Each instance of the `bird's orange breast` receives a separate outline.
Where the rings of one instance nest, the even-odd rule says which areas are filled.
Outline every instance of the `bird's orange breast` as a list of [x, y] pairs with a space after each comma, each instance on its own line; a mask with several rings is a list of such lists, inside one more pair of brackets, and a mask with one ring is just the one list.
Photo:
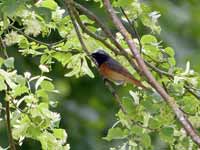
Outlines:
[[113, 70], [105, 63], [103, 64], [99, 67], [99, 69], [101, 74], [106, 78], [110, 80], [119, 81], [125, 81], [126, 79], [125, 80], [126, 77], [119, 72], [117, 72]]

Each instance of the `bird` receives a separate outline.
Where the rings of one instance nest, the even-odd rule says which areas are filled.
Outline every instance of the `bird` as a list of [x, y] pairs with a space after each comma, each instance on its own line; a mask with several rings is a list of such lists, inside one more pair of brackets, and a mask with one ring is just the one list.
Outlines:
[[133, 75], [124, 67], [118, 62], [114, 59], [107, 53], [103, 50], [102, 49], [98, 49], [91, 54], [92, 58], [96, 61], [100, 74], [106, 79], [110, 81], [114, 81], [116, 83], [130, 83], [137, 86], [138, 87], [140, 87], [144, 89], [147, 89], [147, 87], [142, 84], [141, 81], [140, 81], [133, 77]]

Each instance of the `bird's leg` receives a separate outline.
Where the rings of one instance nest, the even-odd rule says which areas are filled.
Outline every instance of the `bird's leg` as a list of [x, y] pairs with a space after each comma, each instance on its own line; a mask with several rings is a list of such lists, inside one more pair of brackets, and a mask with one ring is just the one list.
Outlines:
[[103, 77], [103, 81], [105, 85], [108, 81], [110, 84], [110, 82], [107, 78]]

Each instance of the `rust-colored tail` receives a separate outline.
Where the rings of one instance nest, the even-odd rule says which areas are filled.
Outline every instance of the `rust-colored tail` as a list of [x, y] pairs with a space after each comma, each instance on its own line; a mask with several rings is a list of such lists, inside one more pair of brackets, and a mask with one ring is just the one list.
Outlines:
[[149, 89], [141, 83], [142, 82], [138, 80], [131, 77], [129, 77], [128, 80], [128, 82], [133, 84], [144, 89]]

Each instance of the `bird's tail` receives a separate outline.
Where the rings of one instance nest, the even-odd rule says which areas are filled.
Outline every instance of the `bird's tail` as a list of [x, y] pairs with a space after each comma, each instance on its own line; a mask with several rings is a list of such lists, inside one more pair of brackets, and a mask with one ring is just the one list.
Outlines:
[[138, 80], [133, 78], [128, 78], [128, 82], [133, 84], [134, 85], [135, 85], [144, 89], [149, 89], [141, 83], [142, 82]]

